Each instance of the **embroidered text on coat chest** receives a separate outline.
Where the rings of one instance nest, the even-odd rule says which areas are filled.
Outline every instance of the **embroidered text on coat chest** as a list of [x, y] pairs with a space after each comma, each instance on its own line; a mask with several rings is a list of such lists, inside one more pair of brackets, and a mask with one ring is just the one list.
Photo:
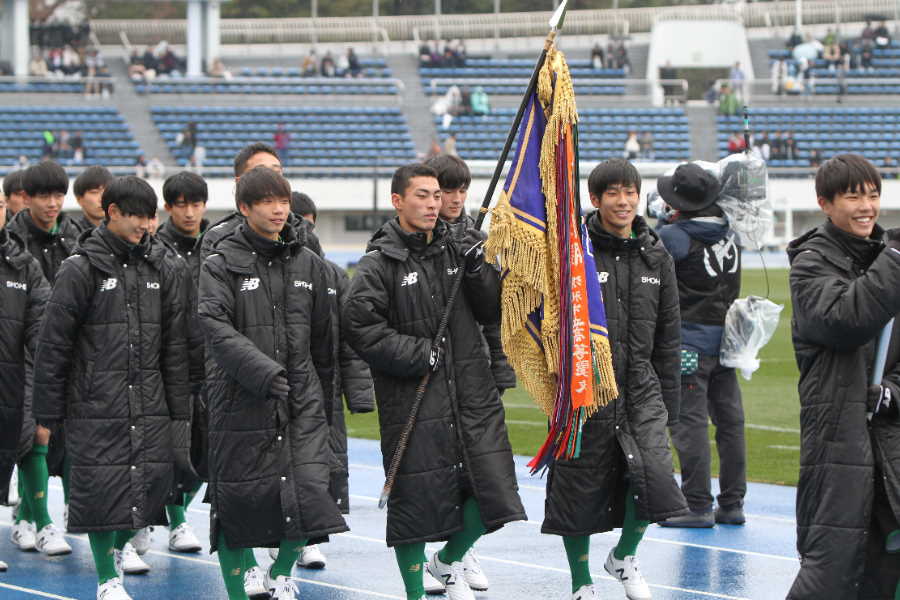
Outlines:
[[26, 282], [6, 281], [6, 287], [8, 288], [15, 289], [21, 291], [27, 291], [28, 286]]

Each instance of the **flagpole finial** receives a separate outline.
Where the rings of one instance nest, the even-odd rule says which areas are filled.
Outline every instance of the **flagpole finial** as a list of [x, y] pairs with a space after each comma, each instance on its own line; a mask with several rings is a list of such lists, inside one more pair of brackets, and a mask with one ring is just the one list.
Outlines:
[[558, 30], [562, 28], [564, 22], [567, 5], [568, 0], [562, 0], [550, 19], [549, 24], [551, 30]]

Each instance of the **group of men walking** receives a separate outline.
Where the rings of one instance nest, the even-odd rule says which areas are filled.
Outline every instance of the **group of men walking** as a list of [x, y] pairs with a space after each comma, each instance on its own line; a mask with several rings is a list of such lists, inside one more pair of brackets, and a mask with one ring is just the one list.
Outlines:
[[[299, 591], [291, 575], [294, 566], [325, 567], [321, 543], [348, 529], [349, 493], [344, 401], [352, 413], [377, 410], [386, 472], [397, 448], [421, 379], [430, 374], [414, 431], [388, 502], [386, 542], [394, 551], [408, 600], [445, 592], [451, 600], [470, 600], [490, 586], [473, 550], [478, 538], [524, 518], [501, 396], [516, 383], [499, 341], [501, 273], [484, 260], [484, 239], [463, 210], [471, 176], [463, 160], [445, 155], [397, 169], [390, 185], [395, 216], [374, 233], [352, 279], [325, 258], [315, 233], [316, 205], [289, 186], [274, 148], [251, 143], [235, 158], [235, 211], [212, 227], [204, 218], [208, 187], [197, 174], [176, 173], [162, 187], [169, 220], [156, 230], [157, 195], [145, 181], [91, 167], [74, 182], [80, 217], [60, 212], [69, 183], [64, 170], [48, 160], [8, 179], [3, 188], [14, 217], [0, 232], [0, 329], [0, 500], [17, 464], [19, 498], [12, 543], [53, 556], [72, 551], [47, 511], [47, 476], [63, 476], [69, 533], [88, 533], [98, 577], [97, 600], [128, 600], [124, 576], [150, 571], [140, 556], [149, 546], [152, 527], [168, 526], [171, 551], [196, 552], [202, 548], [183, 515], [204, 481], [210, 510], [210, 547], [218, 556], [228, 599], [295, 599]], [[657, 184], [671, 211], [656, 229], [638, 215], [642, 179], [632, 164], [616, 158], [598, 165], [587, 181], [594, 212], [585, 217], [602, 284], [619, 397], [586, 421], [579, 457], [555, 462], [548, 476], [543, 533], [562, 536], [575, 600], [598, 599], [589, 570], [590, 535], [621, 528], [621, 536], [603, 564], [631, 600], [653, 597], [635, 556], [649, 523], [679, 528], [742, 524], [746, 488], [743, 410], [734, 372], [717, 361], [725, 314], [740, 290], [740, 246], [717, 203], [718, 181], [697, 165], [685, 164]], [[803, 566], [789, 598], [892, 598], [899, 571], [889, 553], [900, 549], [897, 403], [896, 348], [883, 383], [866, 382], [874, 336], [900, 308], [900, 242], [875, 227], [880, 180], [866, 159], [847, 154], [822, 165], [816, 191], [829, 222], [791, 244], [795, 342], [801, 371], [803, 458], [797, 513]], [[707, 428], [710, 417], [717, 428], [722, 490], [713, 509]], [[434, 339], [457, 277], [462, 281], [442, 340]], [[682, 462], [682, 484], [673, 479], [669, 432]], [[263, 570], [252, 549], [269, 548], [274, 562]], [[836, 490], [850, 479], [856, 491], [850, 507]], [[444, 543], [432, 556], [425, 555], [426, 542]]]

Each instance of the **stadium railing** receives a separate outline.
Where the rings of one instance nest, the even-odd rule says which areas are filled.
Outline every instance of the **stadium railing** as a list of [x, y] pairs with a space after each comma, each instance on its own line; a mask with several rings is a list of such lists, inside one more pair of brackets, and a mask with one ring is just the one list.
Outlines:
[[[649, 98], [663, 99], [665, 88], [670, 88], [671, 97], [682, 103], [687, 98], [688, 82], [683, 79], [661, 80], [606, 78], [590, 78], [580, 77], [573, 80], [576, 93], [584, 95], [610, 95], [620, 99], [644, 102]], [[481, 87], [490, 95], [521, 95], [527, 87], [528, 80], [523, 78], [492, 79], [478, 78], [433, 78], [423, 80], [423, 87], [427, 95], [436, 96], [446, 93], [450, 86], [467, 86], [471, 88]], [[592, 92], [591, 88], [600, 88]]]
[[183, 94], [208, 94], [213, 93], [236, 94], [293, 94], [316, 95], [377, 95], [394, 96], [398, 103], [402, 103], [406, 88], [403, 81], [395, 78], [281, 77], [238, 77], [229, 79], [205, 77], [194, 78], [182, 77], [157, 78], [151, 81], [134, 81], [135, 89], [140, 94], [178, 93]]
[[85, 93], [89, 85], [95, 85], [98, 91], [101, 85], [106, 88], [112, 93], [114, 89], [114, 81], [112, 77], [93, 77], [95, 78], [64, 76], [60, 77], [50, 76], [45, 77], [19, 76], [0, 76], [0, 93]]

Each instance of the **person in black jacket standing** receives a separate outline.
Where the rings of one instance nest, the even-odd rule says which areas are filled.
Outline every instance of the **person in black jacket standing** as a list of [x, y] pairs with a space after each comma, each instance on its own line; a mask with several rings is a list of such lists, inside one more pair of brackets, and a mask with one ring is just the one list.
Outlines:
[[43, 318], [35, 363], [40, 365], [34, 376], [34, 414], [38, 424], [54, 432], [65, 423], [71, 475], [69, 531], [88, 533], [99, 580], [97, 600], [129, 600], [121, 579], [123, 550], [136, 529], [165, 522], [163, 509], [180, 479], [193, 474], [188, 455], [182, 451], [189, 435], [190, 403], [185, 330], [186, 316], [182, 278], [184, 269], [161, 243], [148, 235], [149, 221], [156, 211], [156, 196], [149, 184], [137, 177], [122, 177], [112, 182], [103, 193], [103, 206], [107, 218], [102, 226], [84, 234], [75, 255], [61, 266]]
[[[392, 200], [397, 216], [374, 234], [353, 278], [343, 313], [342, 327], [350, 344], [369, 365], [374, 378], [384, 467], [387, 472], [422, 377], [431, 369], [432, 374], [388, 503], [387, 544], [395, 549], [408, 600], [418, 600], [424, 596], [422, 561], [427, 541], [447, 541], [443, 549], [432, 556], [427, 568], [434, 577], [444, 582], [450, 600], [471, 600], [475, 597], [465, 578], [462, 558], [482, 534], [496, 530], [506, 523], [527, 518], [517, 491], [515, 470], [500, 397], [493, 379], [480, 326], [500, 320], [500, 292], [498, 271], [483, 264], [482, 236], [472, 229], [461, 242], [439, 218], [441, 191], [435, 170], [421, 163], [398, 168], [391, 181]], [[455, 277], [463, 277], [442, 344], [432, 345]]]
[[[659, 229], [660, 238], [674, 260], [680, 301], [682, 344], [682, 371], [680, 422], [671, 427], [672, 440], [680, 458], [683, 492], [690, 508], [690, 513], [664, 520], [660, 525], [668, 527], [712, 527], [714, 523], [738, 525], [744, 523], [743, 502], [746, 491], [746, 451], [742, 397], [735, 370], [718, 363], [726, 314], [740, 292], [741, 254], [736, 233], [730, 229], [722, 211], [716, 204], [719, 188], [716, 178], [697, 164], [687, 163], [678, 167], [672, 176], [658, 179], [657, 188], [663, 200], [677, 211], [669, 223]], [[716, 428], [716, 447], [720, 461], [718, 506], [713, 514], [711, 488], [711, 455], [708, 432], [710, 418]]]
[[72, 551], [53, 524], [47, 509], [47, 469], [46, 458], [50, 432], [43, 428], [37, 429], [32, 415], [30, 380], [34, 353], [40, 321], [50, 290], [37, 262], [24, 248], [16, 236], [5, 229], [5, 202], [0, 198], [0, 498], [7, 499], [13, 467], [18, 463], [21, 507], [11, 533], [13, 543], [24, 550], [37, 548], [48, 555], [64, 554]]
[[673, 476], [666, 427], [678, 420], [680, 396], [680, 317], [673, 261], [656, 234], [636, 212], [639, 203], [641, 179], [636, 167], [622, 159], [612, 159], [597, 166], [589, 176], [588, 184], [592, 205], [598, 210], [587, 217], [586, 222], [602, 286], [619, 397], [593, 415], [584, 425], [580, 458], [558, 461], [552, 466], [547, 483], [546, 513], [541, 532], [562, 535], [572, 576], [573, 600], [596, 599], [588, 562], [590, 535], [622, 527], [621, 537], [606, 559], [604, 569], [623, 585], [629, 600], [648, 600], [652, 595], [639, 569], [635, 551], [648, 525], [685, 512], [688, 506]]
[[107, 168], [99, 165], [95, 165], [87, 168], [76, 178], [72, 186], [75, 198], [82, 210], [82, 214], [72, 218], [81, 232], [93, 229], [100, 226], [105, 217], [102, 205], [102, 196], [105, 189], [114, 178]]
[[[73, 219], [61, 211], [69, 183], [65, 170], [55, 162], [44, 161], [25, 170], [22, 176], [22, 183], [25, 194], [25, 207], [7, 224], [7, 228], [23, 241], [26, 249], [40, 264], [44, 276], [53, 287], [60, 264], [72, 254], [77, 244], [80, 231]], [[66, 465], [65, 430], [61, 428], [53, 432], [48, 449], [47, 461], [49, 476], [62, 476], [64, 499], [68, 505], [69, 478]], [[68, 520], [66, 510], [64, 521]]]
[[230, 599], [245, 598], [241, 548], [279, 547], [278, 557], [265, 576], [267, 589], [276, 600], [294, 600], [298, 591], [289, 574], [305, 543], [348, 529], [329, 490], [331, 458], [326, 408], [332, 401], [333, 369], [331, 321], [333, 299], [328, 268], [306, 244], [305, 231], [287, 226], [291, 192], [288, 181], [263, 165], [245, 173], [237, 185], [237, 200], [245, 221], [218, 243], [201, 268], [198, 310], [207, 340], [207, 390], [209, 405], [209, 464], [212, 545], [218, 556]]
[[3, 180], [3, 193], [6, 197], [7, 204], [5, 209], [7, 217], [7, 223], [19, 212], [25, 208], [25, 203], [27, 199], [27, 195], [24, 190], [23, 182], [24, 168], [7, 174]]
[[862, 156], [846, 153], [827, 160], [817, 171], [815, 183], [818, 203], [828, 220], [789, 244], [791, 297], [794, 309], [792, 331], [795, 354], [800, 372], [799, 384], [801, 441], [800, 472], [797, 494], [797, 542], [801, 568], [787, 596], [789, 600], [860, 600], [896, 598], [900, 562], [889, 551], [897, 552], [895, 532], [900, 518], [900, 426], [897, 421], [897, 325], [885, 376], [877, 385], [870, 385], [877, 339], [884, 326], [900, 312], [900, 230], [884, 231], [877, 223], [880, 210], [881, 180], [877, 168]]
[[[347, 433], [344, 411], [344, 402], [351, 414], [369, 413], [374, 410], [374, 390], [371, 374], [367, 364], [358, 357], [341, 334], [340, 317], [341, 308], [345, 303], [350, 281], [346, 271], [335, 263], [324, 258], [324, 253], [313, 231], [317, 216], [317, 211], [314, 201], [306, 194], [294, 191], [291, 197], [291, 211], [307, 229], [310, 246], [321, 257], [332, 272], [336, 300], [332, 317], [332, 331], [334, 346], [334, 373], [333, 404], [326, 409], [330, 425], [330, 443], [334, 458], [330, 483], [331, 493], [344, 515], [350, 513], [349, 479], [349, 467]], [[312, 569], [324, 569], [327, 561], [317, 544], [307, 544], [303, 549], [297, 562], [298, 567]]]

